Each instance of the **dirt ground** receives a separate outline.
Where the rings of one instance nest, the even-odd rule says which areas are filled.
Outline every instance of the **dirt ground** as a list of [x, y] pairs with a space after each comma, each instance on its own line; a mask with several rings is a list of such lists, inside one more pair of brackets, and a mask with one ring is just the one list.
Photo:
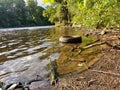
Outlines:
[[103, 55], [96, 63], [86, 70], [85, 70], [82, 72], [71, 74], [69, 74], [60, 78], [59, 84], [57, 85], [56, 90], [120, 90], [120, 29], [116, 29], [118, 30], [110, 30], [107, 34], [99, 36], [101, 41], [106, 41], [116, 47], [109, 47], [105, 49], [102, 50]]

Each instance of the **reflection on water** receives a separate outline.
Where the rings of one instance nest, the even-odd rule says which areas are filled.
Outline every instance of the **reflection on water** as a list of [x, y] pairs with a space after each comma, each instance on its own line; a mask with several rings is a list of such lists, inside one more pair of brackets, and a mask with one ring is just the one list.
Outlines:
[[17, 31], [13, 31], [5, 32], [1, 31], [0, 40], [0, 59], [1, 63], [3, 61], [5, 61], [18, 58], [18, 57], [22, 57], [33, 54], [40, 52], [50, 47], [51, 45], [50, 39], [47, 39], [48, 30], [47, 29], [45, 30], [31, 30]]
[[[90, 52], [96, 51], [99, 49], [95, 48], [84, 52], [80, 55], [76, 54], [78, 53], [78, 50], [72, 51], [70, 50], [75, 46], [84, 46], [91, 43], [95, 41], [93, 38], [89, 37], [83, 37], [83, 33], [79, 30], [75, 28], [74, 29], [70, 28], [50, 28], [52, 29], [48, 29], [30, 30], [25, 30], [5, 31], [0, 31], [0, 61], [1, 63], [4, 62], [3, 64], [0, 64], [0, 76], [3, 76], [1, 77], [0, 78], [4, 82], [13, 80], [14, 77], [14, 81], [18, 80], [18, 76], [19, 77], [21, 78], [21, 75], [26, 81], [29, 79], [34, 78], [34, 76], [39, 75], [43, 77], [47, 73], [46, 66], [50, 63], [50, 59], [52, 61], [56, 59], [57, 59], [58, 66], [58, 70], [60, 74], [66, 74], [80, 69], [82, 65], [80, 62], [83, 60], [87, 60], [86, 64], [89, 65], [95, 61], [94, 59], [97, 54], [90, 56], [94, 53], [91, 54]], [[58, 40], [59, 40], [59, 37], [63, 35], [81, 35], [83, 39], [83, 43], [81, 44], [75, 44], [61, 45]], [[70, 60], [77, 59], [77, 62], [73, 61]], [[91, 63], [91, 58], [94, 61], [92, 62]], [[25, 69], [25, 73], [24, 71]]]
[[[54, 46], [54, 44], [58, 45], [58, 41], [56, 40], [52, 40], [52, 38], [50, 36], [51, 32], [55, 30], [53, 27], [53, 29], [49, 29], [31, 30], [24, 30], [6, 31], [0, 31], [0, 68], [0, 81], [2, 81], [6, 83], [11, 82], [9, 83], [20, 82], [26, 82], [32, 79], [35, 79], [36, 76], [39, 75], [44, 78], [45, 74], [49, 73], [48, 72], [46, 69], [46, 67], [49, 63], [51, 59], [52, 61], [58, 58], [59, 57], [59, 53], [57, 52], [49, 53], [51, 54], [47, 55], [48, 53], [44, 51], [46, 51]], [[41, 60], [40, 57], [44, 56], [42, 55], [46, 55], [46, 57], [45, 58]]]
[[56, 28], [58, 29], [53, 28], [52, 29], [30, 30], [23, 30], [7, 31], [0, 31], [0, 62], [2, 62], [10, 60], [14, 60], [18, 58], [22, 58], [22, 57], [34, 54], [40, 52], [42, 52], [48, 49], [53, 46], [59, 47], [58, 38], [62, 35], [68, 35], [73, 34], [73, 30], [72, 32], [71, 28]]

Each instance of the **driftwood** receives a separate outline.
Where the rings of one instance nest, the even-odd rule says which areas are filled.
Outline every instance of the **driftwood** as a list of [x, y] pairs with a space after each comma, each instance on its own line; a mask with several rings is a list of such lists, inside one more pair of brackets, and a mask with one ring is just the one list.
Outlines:
[[14, 84], [10, 86], [7, 90], [14, 90], [18, 85], [19, 84]]
[[83, 47], [83, 49], [87, 49], [95, 46], [105, 44], [107, 42], [97, 42], [92, 44], [91, 44], [87, 46]]
[[99, 45], [106, 44], [105, 40], [104, 42], [97, 42], [89, 45], [82, 48], [80, 48], [79, 53], [80, 54], [83, 50], [88, 49], [95, 46]]
[[113, 73], [104, 71], [98, 70], [89, 70], [93, 72], [101, 73], [114, 76], [120, 77], [120, 74], [118, 73]]
[[79, 49], [79, 54], [84, 50], [88, 49], [92, 47], [105, 44], [108, 45], [108, 46], [113, 48], [114, 49], [120, 50], [120, 45], [113, 45], [105, 41], [101, 42], [97, 42], [84, 47], [83, 48], [79, 48], [80, 50]]

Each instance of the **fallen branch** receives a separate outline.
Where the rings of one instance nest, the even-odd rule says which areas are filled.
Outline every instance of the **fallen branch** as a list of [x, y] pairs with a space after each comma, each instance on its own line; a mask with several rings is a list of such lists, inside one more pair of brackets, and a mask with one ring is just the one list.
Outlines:
[[113, 73], [104, 71], [98, 70], [89, 70], [93, 72], [101, 73], [109, 75], [111, 75], [115, 76], [120, 77], [120, 74], [118, 73]]
[[95, 46], [100, 45], [106, 44], [107, 45], [110, 47], [114, 48], [112, 49], [116, 49], [120, 50], [120, 46], [118, 45], [113, 45], [105, 41], [101, 42], [97, 42], [84, 47], [83, 48], [79, 47], [80, 51], [79, 49], [79, 55], [83, 50], [88, 49]]
[[97, 42], [89, 45], [82, 48], [80, 48], [79, 55], [83, 50], [88, 49], [95, 46], [99, 45], [106, 44], [105, 40], [104, 42]]
[[95, 46], [105, 44], [107, 42], [98, 42], [96, 43], [90, 44], [90, 45], [83, 47], [83, 49], [87, 49]]

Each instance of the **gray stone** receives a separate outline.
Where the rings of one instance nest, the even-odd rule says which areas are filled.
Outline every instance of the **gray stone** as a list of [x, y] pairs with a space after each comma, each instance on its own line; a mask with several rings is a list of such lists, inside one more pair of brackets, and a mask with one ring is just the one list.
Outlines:
[[50, 82], [49, 82], [45, 80], [46, 81], [42, 81], [32, 82], [29, 88], [31, 89], [29, 90], [52, 90], [52, 86], [50, 84]]

